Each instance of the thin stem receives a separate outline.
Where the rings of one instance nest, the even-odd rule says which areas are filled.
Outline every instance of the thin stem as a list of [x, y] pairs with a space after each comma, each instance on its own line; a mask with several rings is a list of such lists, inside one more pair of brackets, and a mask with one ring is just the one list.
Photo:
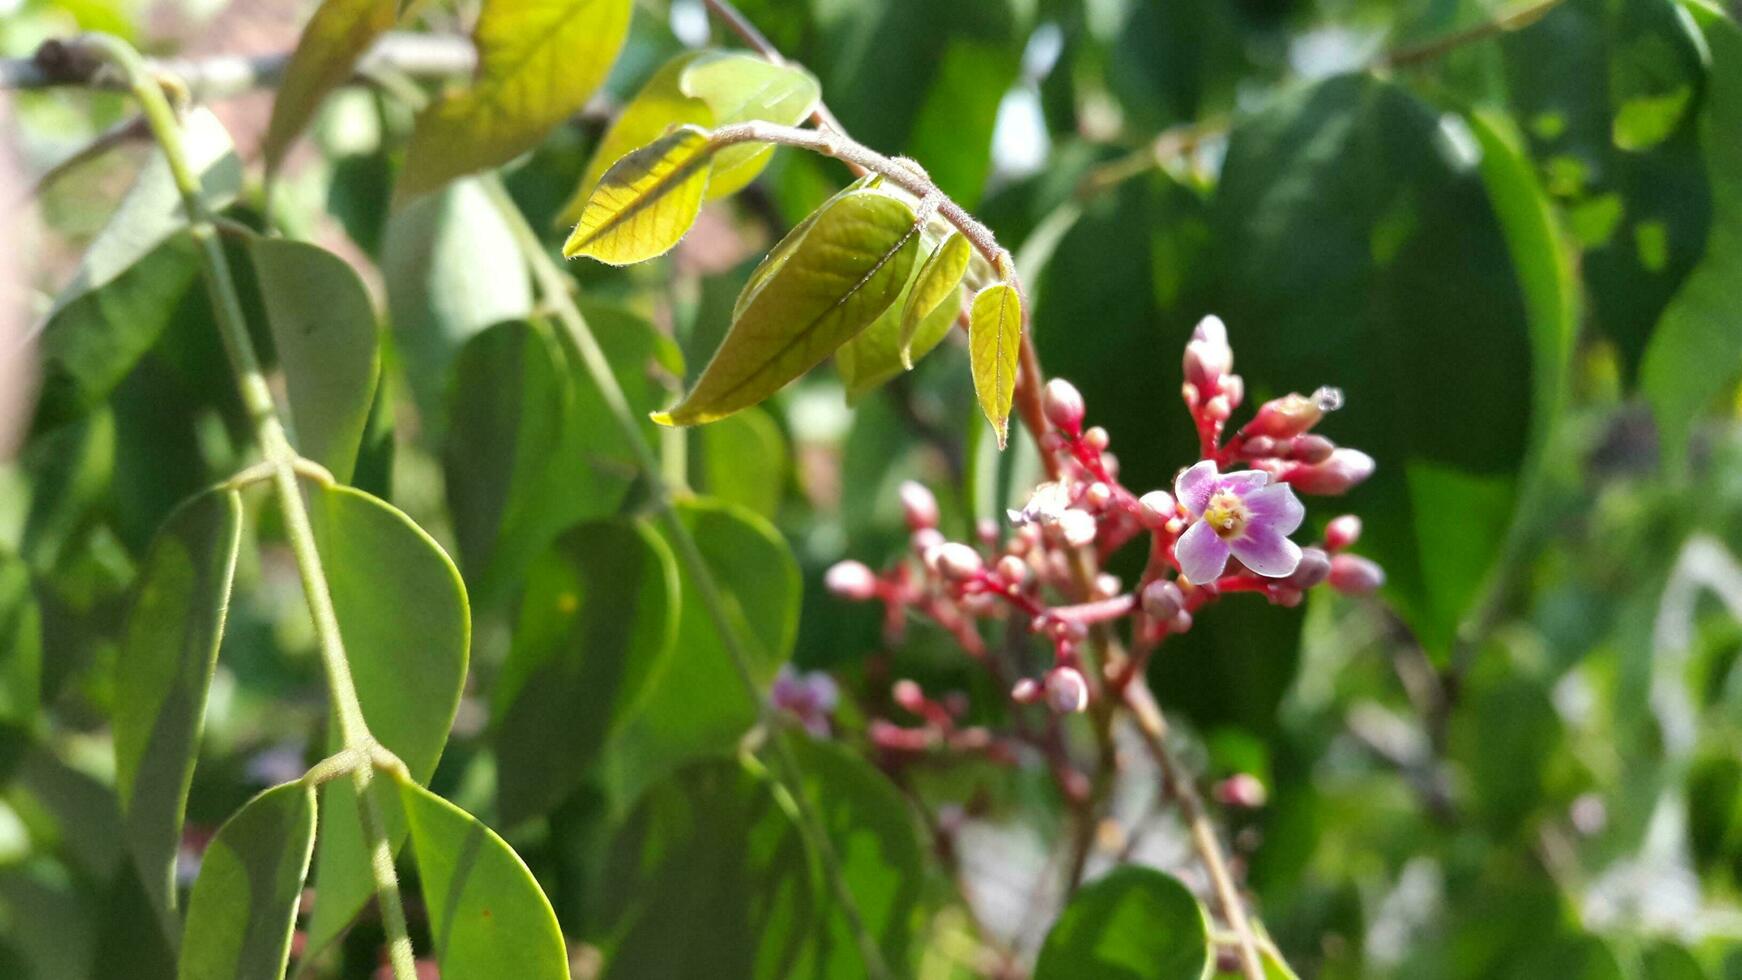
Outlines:
[[1524, 5], [1500, 12], [1488, 20], [1463, 30], [1458, 31], [1414, 45], [1395, 49], [1382, 57], [1378, 65], [1385, 67], [1411, 67], [1435, 60], [1460, 47], [1529, 26], [1558, 6], [1564, 0], [1537, 0]]
[[[218, 327], [260, 449], [271, 468], [271, 478], [314, 625], [344, 749], [367, 758], [376, 744], [365, 722], [347, 661], [334, 606], [298, 481], [297, 454], [290, 444], [252, 344], [237, 291], [198, 178], [187, 162], [180, 124], [159, 82], [136, 52], [121, 39], [93, 33], [74, 42], [79, 50], [120, 70], [161, 147], [190, 217], [190, 232], [200, 246], [203, 273]], [[349, 771], [359, 799], [359, 814], [367, 844], [396, 980], [416, 980], [416, 971], [391, 853], [379, 808], [369, 790], [374, 772], [371, 766], [357, 765]]]
[[729, 612], [727, 602], [690, 531], [675, 508], [662, 468], [594, 335], [570, 293], [571, 282], [546, 249], [497, 177], [488, 174], [482, 181], [514, 235], [542, 296], [566, 331], [590, 379], [596, 385], [615, 423], [621, 428], [647, 481], [651, 502], [668, 537], [696, 589], [748, 697], [755, 703], [761, 723], [769, 730], [775, 780], [788, 793], [797, 810], [799, 827], [821, 862], [825, 875], [858, 946], [869, 977], [884, 980], [892, 976], [845, 880], [838, 854], [814, 805], [803, 788], [801, 768], [753, 674], [750, 657]]

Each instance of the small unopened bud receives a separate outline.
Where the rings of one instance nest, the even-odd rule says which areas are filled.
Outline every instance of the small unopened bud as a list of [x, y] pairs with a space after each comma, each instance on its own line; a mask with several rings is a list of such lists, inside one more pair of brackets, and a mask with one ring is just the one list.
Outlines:
[[1168, 632], [1175, 634], [1183, 634], [1191, 629], [1194, 621], [1192, 613], [1181, 609], [1168, 624]]
[[1378, 590], [1385, 583], [1385, 573], [1377, 563], [1359, 556], [1345, 553], [1332, 557], [1328, 578], [1331, 587], [1346, 595], [1368, 595]]
[[1055, 667], [1045, 677], [1045, 691], [1047, 703], [1055, 712], [1063, 714], [1080, 712], [1086, 709], [1088, 701], [1088, 690], [1085, 678], [1075, 667]]
[[[923, 528], [911, 534], [910, 543], [913, 550], [924, 558], [927, 554], [945, 541], [943, 534], [935, 528]], [[930, 562], [928, 558], [926, 563], [930, 568]]]
[[1232, 407], [1228, 398], [1223, 395], [1218, 395], [1209, 399], [1202, 408], [1202, 414], [1213, 421], [1224, 422], [1232, 415]]
[[932, 561], [940, 575], [951, 580], [960, 581], [970, 578], [979, 573], [983, 567], [983, 561], [979, 553], [969, 546], [958, 542], [946, 542], [931, 551], [935, 556]]
[[909, 712], [915, 714], [921, 714], [925, 707], [925, 698], [922, 689], [917, 682], [910, 679], [901, 679], [894, 683], [891, 690], [892, 698], [897, 705]]
[[1278, 583], [1291, 589], [1302, 590], [1311, 588], [1325, 581], [1331, 571], [1331, 558], [1324, 550], [1314, 547], [1306, 547], [1301, 550], [1301, 558], [1294, 572]]
[[825, 587], [832, 593], [843, 598], [856, 601], [863, 601], [871, 598], [876, 594], [877, 578], [868, 566], [858, 561], [846, 560], [837, 563], [829, 568], [825, 575]]
[[1226, 326], [1218, 317], [1212, 315], [1205, 317], [1199, 322], [1185, 348], [1183, 363], [1183, 374], [1186, 382], [1195, 386], [1200, 393], [1219, 392], [1222, 380], [1233, 368], [1233, 353], [1228, 341]]
[[1073, 385], [1063, 379], [1055, 378], [1046, 385], [1043, 396], [1043, 408], [1046, 416], [1052, 424], [1073, 435], [1079, 434], [1085, 413], [1085, 407], [1082, 395]]
[[906, 522], [910, 530], [916, 531], [936, 527], [939, 519], [939, 508], [935, 497], [929, 489], [916, 481], [908, 480], [900, 485], [898, 493]]
[[1112, 489], [1105, 483], [1097, 481], [1088, 486], [1084, 493], [1084, 501], [1092, 510], [1100, 510], [1106, 507], [1112, 498]]
[[1221, 394], [1226, 397], [1231, 407], [1238, 408], [1244, 400], [1244, 378], [1236, 374], [1230, 374], [1224, 377], [1221, 386]]
[[1117, 480], [1120, 472], [1120, 462], [1118, 457], [1115, 453], [1108, 451], [1103, 451], [1101, 456], [1102, 468], [1109, 479]]
[[1308, 434], [1293, 438], [1288, 455], [1297, 460], [1315, 464], [1327, 460], [1334, 452], [1336, 445], [1330, 440], [1318, 434]]
[[1247, 773], [1238, 773], [1218, 782], [1213, 788], [1213, 795], [1218, 802], [1225, 806], [1249, 809], [1263, 806], [1267, 799], [1267, 792], [1263, 784], [1255, 777]]
[[1369, 478], [1375, 470], [1375, 461], [1365, 453], [1355, 449], [1337, 448], [1325, 460], [1316, 464], [1299, 466], [1288, 471], [1287, 480], [1301, 493], [1324, 495], [1341, 494]]
[[1093, 449], [1097, 451], [1104, 451], [1110, 444], [1110, 438], [1106, 428], [1099, 426], [1095, 426], [1087, 430], [1083, 436], [1083, 440]]
[[1362, 521], [1357, 515], [1345, 514], [1332, 519], [1326, 526], [1325, 537], [1325, 548], [1332, 552], [1342, 551], [1358, 542], [1362, 529]]
[[1184, 597], [1177, 585], [1170, 580], [1158, 579], [1146, 585], [1141, 595], [1142, 608], [1147, 615], [1159, 622], [1168, 622], [1184, 608]]
[[1246, 429], [1250, 433], [1280, 439], [1291, 438], [1309, 431], [1323, 416], [1323, 411], [1314, 399], [1297, 393], [1292, 393], [1264, 402]]
[[1073, 547], [1083, 547], [1093, 543], [1097, 534], [1098, 526], [1095, 518], [1085, 511], [1073, 508], [1065, 511], [1060, 515], [1057, 524], [1067, 544]]
[[1026, 581], [1029, 569], [1027, 563], [1021, 558], [1014, 555], [1006, 555], [999, 559], [996, 565], [996, 570], [999, 577], [1005, 581], [1015, 585], [1021, 585]]
[[975, 523], [976, 535], [982, 544], [989, 548], [995, 547], [999, 539], [1000, 529], [999, 523], [990, 518], [982, 518]]
[[1268, 436], [1252, 436], [1242, 440], [1240, 444], [1240, 450], [1246, 456], [1255, 458], [1273, 456], [1276, 451], [1276, 441]]
[[1118, 576], [1108, 573], [1101, 573], [1096, 577], [1094, 592], [1097, 598], [1111, 598], [1120, 594], [1122, 584]]
[[1040, 683], [1031, 678], [1022, 678], [1014, 686], [1011, 692], [1012, 701], [1022, 704], [1030, 704], [1038, 702], [1042, 696], [1043, 690]]

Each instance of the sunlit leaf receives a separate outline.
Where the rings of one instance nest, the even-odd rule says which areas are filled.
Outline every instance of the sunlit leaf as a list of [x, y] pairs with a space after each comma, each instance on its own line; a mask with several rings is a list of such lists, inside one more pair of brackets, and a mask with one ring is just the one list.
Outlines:
[[350, 480], [371, 406], [379, 368], [378, 336], [374, 311], [362, 282], [348, 263], [328, 251], [307, 243], [265, 237], [249, 239], [249, 247], [285, 385], [294, 442], [301, 454], [327, 467], [341, 483]]
[[[951, 233], [930, 255], [922, 265], [901, 312], [899, 349], [902, 366], [910, 371], [917, 358], [913, 352], [918, 346], [923, 324], [949, 297], [959, 295], [958, 288], [967, 269], [972, 252], [972, 244], [959, 233]], [[925, 354], [923, 348], [918, 356]]]
[[663, 676], [676, 634], [680, 602], [677, 564], [665, 542], [643, 524], [618, 521], [583, 524], [562, 535], [529, 572], [512, 645], [493, 690], [501, 817], [505, 827], [541, 813], [563, 800], [592, 768], [606, 744], [640, 705], [650, 685]]
[[380, 36], [394, 25], [398, 12], [399, 0], [323, 0], [304, 28], [275, 96], [270, 124], [262, 143], [262, 154], [269, 172], [277, 169], [295, 139], [307, 125], [329, 92], [349, 79], [359, 59]]
[[694, 442], [700, 457], [696, 471], [699, 477], [698, 488], [715, 498], [744, 507], [771, 521], [776, 517], [785, 492], [790, 470], [790, 459], [785, 436], [771, 415], [759, 408], [750, 408], [706, 427]]
[[812, 225], [794, 232], [803, 237], [764, 282], [745, 287], [759, 290], [745, 303], [722, 344], [686, 398], [676, 407], [654, 418], [664, 425], [694, 425], [721, 418], [766, 398], [822, 360], [863, 329], [894, 302], [909, 277], [918, 247], [919, 231], [912, 209], [902, 201], [868, 189], [841, 196], [824, 207]]
[[1035, 969], [1035, 980], [1070, 980], [1093, 977], [1109, 980], [1201, 980], [1213, 965], [1203, 909], [1191, 892], [1174, 877], [1148, 867], [1127, 864], [1079, 890], [1048, 933]]
[[604, 174], [590, 196], [579, 220], [563, 247], [565, 257], [584, 255], [615, 265], [625, 265], [656, 257], [673, 248], [694, 223], [708, 182], [710, 145], [708, 132], [693, 126], [684, 126], [621, 158]]
[[508, 976], [528, 980], [569, 980], [568, 953], [554, 912], [535, 878], [511, 847], [481, 822], [455, 805], [412, 782], [400, 782], [399, 794], [410, 831], [438, 964], [444, 980], [494, 980]]
[[[456, 569], [441, 548], [409, 518], [386, 503], [354, 489], [336, 486], [309, 487], [310, 516], [359, 700], [372, 735], [405, 763], [414, 779], [426, 782], [433, 772], [457, 710], [466, 675], [471, 623], [464, 586]], [[321, 897], [309, 928], [311, 948], [321, 948], [347, 924], [374, 892], [368, 854], [363, 844], [355, 791], [348, 779], [326, 783], [322, 795], [316, 881]], [[404, 824], [390, 791], [377, 792], [395, 846], [404, 839]], [[329, 725], [329, 747], [338, 748], [336, 726]]]
[[316, 801], [314, 788], [290, 782], [261, 793], [225, 822], [204, 852], [189, 902], [178, 973], [179, 980], [231, 980], [242, 977], [277, 978], [283, 975], [290, 953], [291, 937], [311, 856], [316, 824]]
[[[752, 121], [764, 121], [793, 126], [808, 117], [821, 97], [817, 80], [799, 66], [773, 63], [762, 58], [735, 52], [711, 52], [686, 65], [679, 78], [681, 93], [701, 101], [710, 109], [714, 128]], [[709, 199], [724, 197], [737, 192], [754, 180], [774, 150], [771, 144], [743, 143], [723, 148], [715, 155], [707, 192]]]
[[707, 103], [685, 94], [679, 86], [684, 69], [706, 53], [686, 50], [661, 66], [615, 117], [595, 148], [577, 190], [565, 205], [557, 220], [560, 226], [571, 227], [579, 222], [587, 203], [600, 179], [611, 166], [631, 152], [654, 142], [675, 126], [692, 125], [708, 129], [715, 121]]
[[602, 84], [627, 36], [633, 0], [486, 0], [474, 32], [480, 58], [478, 76], [471, 87], [435, 102], [419, 114], [407, 151], [397, 192], [403, 199], [433, 190], [449, 179], [506, 162], [536, 145], [552, 127], [580, 109]]
[[904, 353], [913, 359], [922, 358], [947, 337], [961, 310], [963, 293], [955, 287], [916, 324], [909, 351], [901, 350], [903, 315], [919, 282], [917, 278], [909, 284], [907, 293], [888, 308], [868, 327], [836, 352], [836, 362], [850, 402], [855, 402], [865, 394], [908, 369], [904, 362]]
[[116, 760], [116, 789], [125, 822], [126, 839], [153, 905], [162, 913], [175, 907], [174, 866], [199, 743], [206, 701], [222, 635], [240, 539], [242, 502], [234, 491], [213, 491], [194, 498], [175, 512], [158, 534], [143, 564], [116, 663], [114, 728]]
[[982, 290], [974, 297], [970, 314], [970, 360], [976, 394], [983, 412], [995, 431], [1000, 449], [1006, 444], [1022, 337], [1022, 312], [1019, 294], [1013, 285], [996, 283]]

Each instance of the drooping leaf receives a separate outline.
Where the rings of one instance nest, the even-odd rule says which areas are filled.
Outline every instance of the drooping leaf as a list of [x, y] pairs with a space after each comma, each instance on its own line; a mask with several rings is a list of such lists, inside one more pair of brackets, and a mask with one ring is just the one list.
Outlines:
[[1035, 980], [1072, 980], [1093, 977], [1109, 980], [1201, 980], [1213, 965], [1203, 909], [1191, 892], [1174, 877], [1148, 867], [1127, 864], [1079, 890], [1048, 933], [1035, 969]]
[[850, 402], [856, 402], [860, 397], [905, 371], [904, 355], [921, 359], [947, 337], [961, 310], [962, 300], [961, 290], [955, 289], [917, 323], [909, 351], [903, 351], [901, 334], [904, 310], [910, 305], [903, 300], [911, 297], [919, 282], [917, 278], [909, 284], [907, 292], [880, 315], [877, 320], [836, 352], [836, 362]]
[[[455, 715], [466, 676], [470, 639], [470, 615], [463, 583], [451, 561], [433, 539], [397, 509], [356, 489], [337, 486], [309, 487], [309, 512], [360, 704], [372, 735], [405, 763], [414, 779], [426, 782], [434, 770]], [[316, 880], [321, 897], [309, 928], [310, 948], [319, 949], [337, 935], [374, 892], [353, 785], [346, 779], [325, 784], [321, 808]], [[395, 848], [404, 839], [404, 823], [390, 790], [377, 792]], [[332, 749], [338, 749], [336, 725], [329, 725]]]
[[[779, 64], [740, 52], [710, 52], [689, 63], [678, 78], [682, 94], [701, 101], [711, 111], [713, 128], [753, 121], [763, 121], [793, 126], [808, 117], [820, 98], [820, 88], [816, 79], [797, 65]], [[771, 144], [743, 143], [723, 148], [714, 156], [707, 194], [710, 200], [727, 196], [744, 188], [760, 173], [774, 149]]]
[[362, 282], [347, 262], [317, 246], [284, 239], [259, 237], [249, 240], [249, 248], [286, 388], [293, 441], [301, 454], [327, 467], [341, 483], [350, 481], [370, 409], [379, 370], [379, 345], [374, 311]]
[[399, 795], [410, 830], [438, 965], [444, 980], [492, 980], [506, 976], [531, 980], [569, 980], [568, 955], [556, 916], [538, 883], [514, 850], [479, 820], [414, 782], [399, 782]]
[[1666, 460], [1677, 466], [1684, 458], [1695, 417], [1738, 375], [1742, 357], [1742, 324], [1737, 317], [1742, 305], [1742, 278], [1735, 273], [1742, 260], [1742, 145], [1734, 138], [1742, 119], [1742, 27], [1702, 4], [1688, 6], [1698, 22], [1712, 54], [1707, 90], [1699, 116], [1699, 138], [1712, 184], [1713, 205], [1712, 224], [1704, 255], [1670, 303], [1645, 354], [1640, 384], [1652, 408], [1661, 434]]
[[[651, 684], [662, 678], [675, 640], [680, 605], [677, 564], [665, 542], [644, 524], [616, 521], [584, 524], [564, 534], [529, 572], [510, 651], [493, 690], [501, 819], [506, 827], [542, 813], [563, 800], [593, 767], [607, 742], [642, 703]], [[667, 683], [688, 683], [671, 677]]]
[[658, 256], [673, 248], [695, 222], [709, 178], [710, 136], [704, 129], [686, 125], [621, 158], [606, 171], [590, 196], [579, 221], [562, 248], [565, 257], [585, 255], [613, 265], [628, 265]]
[[1022, 337], [1022, 314], [1020, 298], [1015, 287], [1005, 283], [995, 283], [982, 290], [974, 297], [970, 314], [970, 359], [976, 394], [983, 412], [995, 431], [1000, 449], [1007, 444], [1008, 418], [1012, 405]]
[[699, 477], [698, 489], [717, 499], [741, 506], [769, 520], [776, 518], [790, 473], [790, 459], [785, 437], [770, 414], [759, 408], [750, 408], [709, 426], [693, 442], [701, 457], [695, 471]]
[[262, 144], [262, 154], [269, 172], [277, 170], [295, 139], [309, 123], [328, 93], [348, 80], [357, 63], [373, 43], [397, 21], [399, 0], [323, 0], [304, 28], [275, 97], [270, 123]]
[[757, 291], [745, 304], [718, 350], [686, 398], [670, 411], [654, 416], [662, 425], [692, 425], [712, 421], [765, 399], [829, 355], [867, 326], [895, 301], [910, 275], [920, 236], [914, 213], [906, 203], [871, 190], [859, 190], [837, 198], [820, 211], [813, 225], [794, 232], [803, 237], [762, 283], [752, 282]]
[[174, 866], [199, 743], [207, 695], [218, 652], [240, 540], [241, 502], [235, 491], [212, 491], [192, 499], [173, 514], [156, 538], [144, 562], [116, 664], [115, 734], [116, 788], [125, 822], [125, 835], [148, 895], [161, 915], [175, 907]]
[[580, 109], [604, 81], [627, 37], [633, 0], [487, 0], [474, 31], [480, 59], [477, 80], [466, 90], [443, 97], [419, 114], [409, 145], [397, 192], [402, 199], [433, 190], [454, 177], [504, 163], [536, 145], [552, 127]]
[[283, 975], [290, 953], [291, 937], [312, 852], [316, 823], [315, 789], [300, 783], [287, 783], [262, 792], [224, 823], [205, 851], [189, 901], [178, 973], [179, 980], [230, 980], [241, 977], [277, 978]]
[[[692, 576], [680, 560], [679, 573], [682, 600], [676, 644], [666, 674], [683, 682], [656, 684], [608, 750], [605, 768], [613, 798], [627, 805], [646, 786], [699, 755], [728, 755], [758, 716], [759, 704], [747, 693]], [[802, 587], [796, 559], [780, 534], [767, 522], [740, 508], [705, 499], [680, 503], [678, 515], [693, 536], [723, 598], [730, 619], [750, 661], [752, 679], [759, 687], [769, 683], [791, 652], [796, 634]]]
[[[951, 233], [928, 257], [922, 266], [902, 308], [899, 339], [899, 349], [902, 367], [911, 370], [916, 358], [913, 352], [918, 343], [922, 325], [952, 296], [959, 295], [958, 288], [967, 269], [972, 253], [972, 244], [961, 233]], [[918, 357], [926, 352], [922, 349]]]
[[679, 83], [684, 69], [706, 52], [686, 51], [675, 56], [659, 68], [614, 118], [597, 145], [575, 192], [564, 206], [557, 219], [558, 226], [572, 226], [578, 223], [593, 191], [606, 171], [629, 153], [654, 142], [675, 127], [690, 125], [707, 129], [714, 124], [714, 116], [706, 103], [683, 93]]

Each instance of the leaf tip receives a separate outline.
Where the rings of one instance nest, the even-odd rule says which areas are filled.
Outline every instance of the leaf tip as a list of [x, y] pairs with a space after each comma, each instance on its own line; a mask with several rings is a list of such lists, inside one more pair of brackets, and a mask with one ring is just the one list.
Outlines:
[[678, 424], [670, 412], [653, 412], [648, 416], [655, 424], [666, 427], [676, 427]]

